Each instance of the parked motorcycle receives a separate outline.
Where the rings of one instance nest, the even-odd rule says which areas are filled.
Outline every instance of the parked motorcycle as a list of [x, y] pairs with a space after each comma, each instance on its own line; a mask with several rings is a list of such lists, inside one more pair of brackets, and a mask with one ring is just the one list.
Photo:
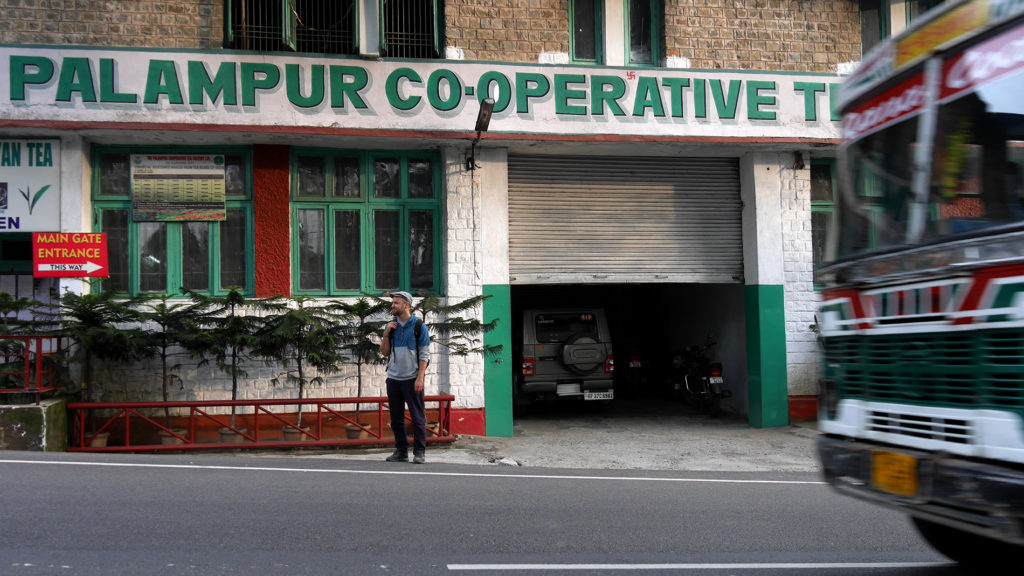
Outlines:
[[710, 351], [717, 344], [709, 337], [703, 345], [692, 345], [674, 355], [672, 361], [672, 380], [674, 391], [681, 396], [683, 400], [693, 405], [701, 412], [707, 413], [714, 417], [720, 416], [720, 399], [732, 397], [732, 392], [723, 387], [725, 381], [721, 362], [711, 360]]

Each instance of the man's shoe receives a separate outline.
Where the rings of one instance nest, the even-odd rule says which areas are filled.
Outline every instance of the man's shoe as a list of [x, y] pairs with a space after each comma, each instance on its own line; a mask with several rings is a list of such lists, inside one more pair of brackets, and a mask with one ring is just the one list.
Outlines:
[[394, 453], [386, 458], [386, 462], [408, 462], [408, 453], [396, 450]]
[[413, 463], [418, 464], [425, 464], [425, 456], [420, 454], [416, 455], [414, 455], [413, 462]]

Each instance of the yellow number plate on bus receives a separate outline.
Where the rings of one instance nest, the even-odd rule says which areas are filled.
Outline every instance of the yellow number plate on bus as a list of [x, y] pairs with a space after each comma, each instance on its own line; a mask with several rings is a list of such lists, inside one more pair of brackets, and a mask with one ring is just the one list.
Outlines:
[[917, 496], [918, 490], [917, 457], [908, 455], [879, 450], [873, 450], [871, 464], [871, 482], [874, 487], [885, 492], [906, 496]]

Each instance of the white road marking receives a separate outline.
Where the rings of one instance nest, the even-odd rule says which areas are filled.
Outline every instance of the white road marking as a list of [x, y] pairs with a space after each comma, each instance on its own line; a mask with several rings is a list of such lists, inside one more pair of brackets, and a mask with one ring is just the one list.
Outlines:
[[676, 570], [680, 571], [695, 570], [712, 570], [813, 569], [817, 570], [838, 569], [901, 569], [952, 566], [950, 562], [876, 562], [874, 563], [704, 563], [627, 564], [447, 564], [448, 571], [527, 571], [608, 570]]
[[276, 467], [219, 466], [214, 465], [137, 463], [113, 462], [57, 461], [20, 460], [16, 459], [0, 459], [0, 464], [26, 464], [72, 466], [198, 470], [257, 471], [307, 473], [383, 475], [403, 475], [453, 477], [469, 477], [520, 479], [570, 480], [576, 481], [587, 480], [647, 482], [743, 484], [814, 485], [825, 485], [825, 481], [774, 480], [762, 479], [680, 478], [625, 476], [583, 476], [567, 475], [470, 473], [390, 470], [358, 470]]

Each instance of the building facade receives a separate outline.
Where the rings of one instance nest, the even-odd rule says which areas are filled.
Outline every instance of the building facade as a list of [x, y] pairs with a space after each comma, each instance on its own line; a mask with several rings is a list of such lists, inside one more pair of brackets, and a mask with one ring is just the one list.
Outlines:
[[[785, 0], [240, 0], [93, 1], [25, 0], [5, 9], [0, 37], [0, 138], [4, 192], [0, 210], [0, 292], [43, 298], [50, 289], [86, 290], [81, 280], [40, 278], [30, 258], [33, 232], [104, 232], [109, 256], [107, 284], [128, 293], [176, 293], [180, 285], [213, 295], [237, 285], [253, 296], [304, 295], [319, 298], [351, 298], [399, 289], [440, 294], [450, 301], [489, 295], [477, 316], [499, 324], [485, 339], [505, 349], [499, 358], [445, 356], [441, 350], [431, 368], [434, 391], [456, 395], [456, 432], [511, 435], [516, 321], [524, 308], [583, 302], [610, 310], [621, 372], [633, 350], [656, 366], [674, 350], [714, 335], [734, 397], [725, 406], [758, 426], [780, 425], [805, 414], [816, 393], [813, 271], [816, 238], [829, 224], [838, 128], [831, 106], [842, 74], [861, 60], [862, 46], [895, 30], [936, 2]], [[190, 204], [168, 191], [178, 182], [199, 183], [206, 174], [223, 181], [211, 204]], [[182, 393], [196, 399], [223, 398], [230, 385], [196, 367], [190, 376], [205, 383]], [[287, 396], [256, 368], [240, 397]], [[326, 397], [354, 395], [353, 379], [341, 376], [312, 393]], [[213, 207], [216, 217], [175, 218], [172, 213]]]

